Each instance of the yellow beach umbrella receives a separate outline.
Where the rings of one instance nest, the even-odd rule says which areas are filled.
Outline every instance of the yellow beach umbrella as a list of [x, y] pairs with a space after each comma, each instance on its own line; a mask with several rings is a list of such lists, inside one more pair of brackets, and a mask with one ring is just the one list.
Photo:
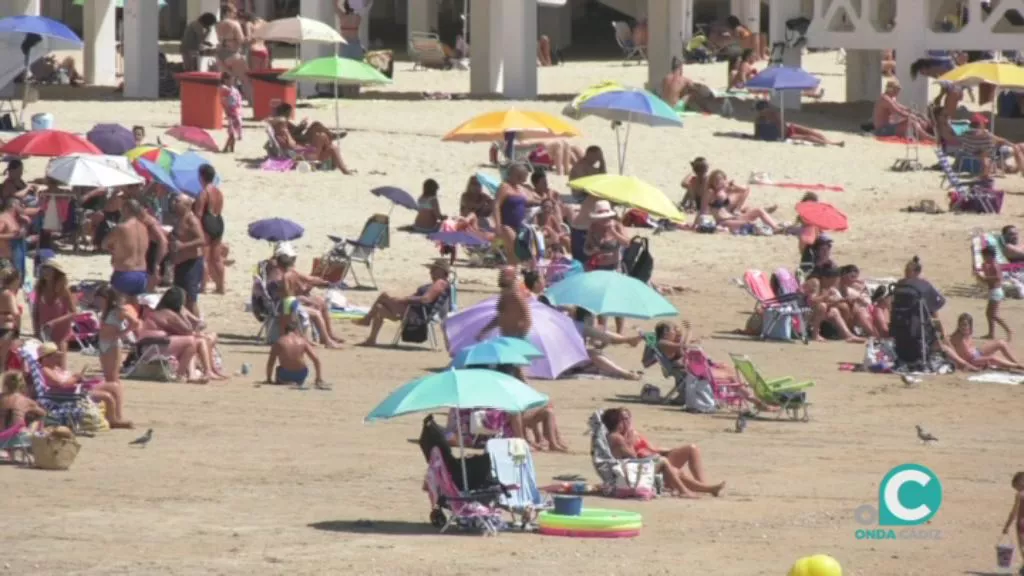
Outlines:
[[625, 205], [645, 211], [653, 216], [681, 222], [685, 219], [685, 215], [681, 213], [662, 191], [636, 177], [613, 174], [598, 174], [577, 179], [569, 182], [569, 187], [583, 190], [596, 197], [607, 200], [613, 203]]
[[543, 112], [510, 109], [503, 111], [491, 112], [473, 118], [457, 127], [442, 138], [443, 141], [469, 142], [492, 142], [496, 140], [504, 140], [509, 133], [514, 134], [516, 139], [530, 139], [571, 137], [580, 136], [579, 132], [573, 125], [562, 119]]
[[563, 108], [562, 114], [575, 120], [579, 120], [581, 117], [579, 106], [588, 99], [608, 91], [619, 90], [626, 89], [623, 85], [614, 81], [606, 81], [594, 85], [578, 94], [574, 99]]
[[978, 61], [960, 66], [939, 77], [939, 81], [950, 82], [960, 86], [974, 86], [984, 83], [994, 84], [999, 88], [1019, 88], [1024, 89], [1024, 67], [1008, 62], [984, 61]]

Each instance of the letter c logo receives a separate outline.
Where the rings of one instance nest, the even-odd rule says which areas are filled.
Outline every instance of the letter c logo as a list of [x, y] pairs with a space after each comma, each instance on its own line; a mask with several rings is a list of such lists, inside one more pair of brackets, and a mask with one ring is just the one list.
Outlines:
[[880, 487], [879, 524], [885, 526], [899, 525], [908, 526], [923, 524], [938, 511], [942, 500], [942, 488], [937, 476], [930, 470], [922, 466], [911, 464], [895, 468], [884, 478]]

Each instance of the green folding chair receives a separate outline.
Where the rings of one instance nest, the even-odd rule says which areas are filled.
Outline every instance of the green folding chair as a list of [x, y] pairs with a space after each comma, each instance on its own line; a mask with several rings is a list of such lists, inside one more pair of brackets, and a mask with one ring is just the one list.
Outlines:
[[[776, 418], [781, 418], [783, 413], [787, 414], [793, 420], [809, 421], [808, 407], [811, 403], [807, 402], [805, 390], [814, 386], [814, 381], [797, 382], [791, 376], [772, 380], [766, 380], [751, 360], [745, 355], [730, 354], [737, 372], [744, 381], [750, 386], [758, 400], [767, 405], [780, 408]], [[757, 416], [757, 406], [753, 404], [752, 408]]]

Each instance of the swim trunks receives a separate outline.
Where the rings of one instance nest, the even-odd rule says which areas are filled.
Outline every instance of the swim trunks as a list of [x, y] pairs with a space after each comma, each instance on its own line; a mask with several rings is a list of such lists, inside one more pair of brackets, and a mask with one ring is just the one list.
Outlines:
[[138, 271], [114, 271], [110, 279], [110, 283], [114, 289], [121, 293], [132, 297], [140, 295], [146, 292], [148, 280], [148, 275], [143, 269]]
[[299, 386], [303, 386], [309, 374], [309, 370], [307, 366], [299, 370], [289, 370], [277, 365], [275, 373], [275, 381], [279, 384], [295, 384]]
[[201, 290], [205, 272], [204, 261], [201, 257], [184, 261], [174, 266], [173, 275], [173, 285], [179, 287], [185, 291], [188, 297], [190, 302], [196, 301]]
[[1005, 298], [1005, 290], [1001, 287], [990, 289], [989, 294], [989, 301], [994, 302], [1002, 302]]

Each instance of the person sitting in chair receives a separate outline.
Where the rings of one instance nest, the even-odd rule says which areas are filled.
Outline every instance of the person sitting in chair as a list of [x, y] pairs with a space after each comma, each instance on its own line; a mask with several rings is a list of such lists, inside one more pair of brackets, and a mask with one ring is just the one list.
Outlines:
[[[269, 121], [276, 141], [286, 155], [323, 163], [332, 168], [336, 168], [344, 174], [349, 175], [355, 173], [346, 166], [339, 151], [332, 143], [336, 135], [319, 122], [308, 123], [304, 121], [296, 125], [290, 122], [294, 108], [290, 103], [282, 103], [274, 110], [274, 115]], [[306, 150], [300, 147], [307, 146]]]
[[361, 326], [369, 326], [371, 330], [367, 338], [360, 346], [372, 346], [376, 345], [377, 338], [385, 320], [400, 321], [412, 305], [430, 306], [449, 293], [450, 289], [449, 277], [451, 273], [450, 263], [445, 259], [437, 259], [427, 265], [430, 275], [431, 282], [420, 286], [413, 295], [402, 298], [396, 298], [385, 292], [381, 293], [364, 318], [357, 320], [355, 324]]

